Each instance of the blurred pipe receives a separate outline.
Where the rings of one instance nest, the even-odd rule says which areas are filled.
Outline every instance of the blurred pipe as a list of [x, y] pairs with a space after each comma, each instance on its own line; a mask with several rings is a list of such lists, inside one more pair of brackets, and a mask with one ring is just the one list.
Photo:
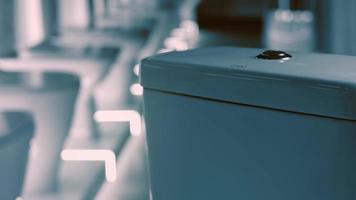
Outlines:
[[42, 40], [44, 35], [42, 19], [41, 0], [15, 0], [16, 4], [15, 13], [16, 23], [15, 21], [16, 27], [16, 41], [17, 49], [21, 50], [34, 45], [38, 43]]
[[109, 0], [103, 0], [103, 15], [106, 17], [108, 17], [110, 13], [109, 14], [110, 7]]
[[41, 6], [42, 0], [16, 0], [12, 1], [0, 0], [0, 57], [4, 57], [13, 56], [23, 49], [26, 49], [27, 47], [35, 45], [43, 39], [43, 33], [44, 33], [41, 14], [42, 13]]
[[90, 30], [95, 29], [96, 20], [95, 19], [96, 14], [95, 9], [95, 4], [94, 0], [87, 0], [88, 17], [88, 29]]
[[58, 36], [60, 31], [59, 30], [59, 1], [57, 0], [42, 0], [42, 18], [44, 30], [44, 39], [48, 39], [50, 37], [54, 36]]
[[15, 1], [0, 0], [0, 57], [7, 56], [14, 54], [15, 54], [16, 50], [15, 25]]

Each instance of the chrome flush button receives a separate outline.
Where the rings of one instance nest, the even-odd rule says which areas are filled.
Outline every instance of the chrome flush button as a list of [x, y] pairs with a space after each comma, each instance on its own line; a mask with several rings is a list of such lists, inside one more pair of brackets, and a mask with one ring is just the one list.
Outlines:
[[286, 53], [287, 52], [272, 50], [267, 50], [265, 51], [261, 54], [255, 57], [259, 59], [276, 60], [288, 60], [292, 57], [291, 55]]

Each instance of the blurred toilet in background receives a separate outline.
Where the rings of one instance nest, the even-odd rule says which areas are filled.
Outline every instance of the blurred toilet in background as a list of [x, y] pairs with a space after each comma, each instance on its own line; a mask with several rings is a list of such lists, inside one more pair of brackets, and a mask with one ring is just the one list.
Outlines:
[[[100, 109], [107, 109], [118, 108], [123, 102], [127, 104], [128, 100], [126, 95], [132, 73], [129, 68], [132, 64], [140, 48], [146, 41], [149, 34], [147, 29], [137, 30], [122, 30], [118, 29], [114, 31], [103, 30], [90, 25], [94, 23], [94, 19], [92, 13], [94, 8], [90, 1], [78, 1], [74, 3], [71, 1], [54, 1], [42, 0], [43, 6], [43, 11], [44, 27], [46, 39], [38, 45], [29, 49], [30, 54], [38, 54], [41, 49], [43, 53], [49, 50], [43, 47], [54, 46], [66, 48], [76, 46], [89, 47], [107, 49], [117, 49], [119, 53], [115, 56], [115, 60], [110, 69], [110, 74], [106, 74], [101, 81], [96, 84], [97, 91], [95, 94], [96, 103]], [[71, 16], [69, 21], [73, 18], [81, 18], [77, 15], [84, 19], [77, 22], [66, 23], [66, 17]], [[57, 23], [61, 20], [65, 22]]]
[[[100, 90], [96, 90], [96, 96], [100, 109], [118, 109], [136, 107], [138, 97], [130, 95], [129, 87], [132, 81], [137, 82], [137, 77], [132, 73], [132, 69], [139, 61], [143, 57], [154, 54], [162, 47], [164, 38], [168, 37], [171, 30], [179, 24], [175, 8], [164, 9], [159, 6], [153, 6], [152, 1], [133, 1], [129, 2], [123, 7], [121, 6], [126, 2], [104, 1], [97, 1], [93, 4], [88, 1], [77, 1], [73, 7], [72, 1], [65, 0], [61, 2], [61, 8], [55, 12], [59, 13], [59, 18], [63, 20], [60, 26], [60, 35], [52, 37], [52, 40], [64, 43], [87, 43], [106, 46], [115, 45], [121, 48], [120, 54], [109, 75], [100, 85]], [[109, 9], [118, 9], [115, 11], [110, 11], [112, 15], [101, 21], [99, 12], [105, 2], [111, 5]], [[45, 11], [44, 14], [49, 19], [55, 18], [54, 12]], [[135, 9], [144, 9], [146, 12], [136, 12]], [[119, 86], [115, 91], [111, 88]], [[81, 19], [83, 20], [71, 20], [72, 18]], [[48, 26], [53, 26], [53, 23], [49, 23]], [[75, 11], [81, 10], [80, 14]], [[117, 3], [121, 5], [116, 8]], [[110, 96], [106, 95], [109, 91]], [[143, 4], [149, 7], [142, 6]], [[53, 31], [53, 28], [48, 29]]]
[[46, 73], [4, 72], [0, 72], [0, 110], [27, 111], [33, 115], [36, 128], [34, 138], [31, 144], [31, 153], [25, 179], [25, 183], [24, 194], [36, 194], [54, 191], [57, 189], [58, 179], [58, 174], [60, 166], [60, 154], [71, 125], [74, 107], [79, 88], [79, 78], [73, 75], [60, 73]]
[[[81, 82], [79, 97], [85, 96], [89, 103], [93, 105], [93, 91], [106, 80], [109, 71], [110, 81], [105, 81], [107, 90], [98, 90], [106, 100], [112, 98], [118, 90], [124, 97], [109, 103], [110, 108], [119, 109], [117, 117], [108, 115], [104, 116], [108, 121], [118, 119], [126, 124], [120, 124], [111, 132], [100, 131], [103, 136], [97, 140], [88, 140], [84, 138], [69, 138], [65, 143], [64, 152], [74, 153], [78, 150], [88, 150], [94, 152], [99, 149], [104, 149], [112, 155], [119, 155], [123, 146], [129, 146], [125, 143], [131, 131], [133, 136], [143, 139], [141, 132], [141, 119], [140, 112], [142, 108], [141, 97], [142, 93], [136, 96], [129, 94], [131, 84], [142, 90], [138, 83], [138, 78], [133, 72], [133, 66], [143, 57], [154, 54], [164, 46], [164, 39], [170, 35], [188, 40], [189, 30], [189, 23], [182, 23], [176, 8], [159, 10], [147, 16], [147, 20], [143, 20], [148, 24], [134, 26], [132, 30], [128, 27], [122, 29], [113, 27], [100, 28], [95, 26], [82, 29], [63, 29], [59, 26], [54, 17], [46, 17], [54, 14], [53, 10], [56, 1], [43, 0], [44, 40], [37, 45], [33, 46], [20, 45], [19, 51], [15, 51], [16, 48], [11, 48], [5, 52], [13, 52], [13, 58], [4, 53], [0, 59], [0, 68], [8, 73], [6, 77], [14, 76], [8, 74], [23, 74], [20, 82], [24, 84], [31, 83], [27, 88], [38, 87], [48, 74], [65, 73], [78, 75]], [[61, 167], [58, 193], [51, 188], [37, 188], [46, 186], [32, 184], [36, 178], [27, 178], [24, 199], [56, 199], [60, 198], [71, 199], [91, 199], [100, 188], [101, 184], [107, 182], [108, 185], [114, 185], [111, 181], [115, 180], [115, 176], [111, 176], [110, 183], [103, 174], [107, 169], [103, 162], [89, 162], [75, 158], [71, 160], [64, 156], [61, 161], [48, 167], [56, 168]], [[120, 162], [140, 160], [139, 167], [144, 167], [144, 156], [140, 154], [140, 159], [132, 159], [130, 155], [126, 155], [125, 161]], [[20, 16], [20, 21], [26, 21], [27, 27], [23, 28], [21, 33], [25, 35], [26, 31], [32, 31], [32, 25]], [[90, 135], [86, 130], [76, 136], [74, 129], [79, 126], [74, 125], [72, 130], [73, 136], [83, 137]], [[117, 58], [110, 60], [107, 52], [116, 51], [120, 53]], [[54, 151], [64, 136], [58, 133], [58, 142], [53, 145], [49, 152]], [[50, 179], [53, 174], [42, 174], [38, 177], [38, 181], [45, 182], [39, 178]], [[103, 63], [108, 64], [114, 60], [116, 61], [115, 66], [98, 68]], [[34, 142], [33, 154], [38, 156], [38, 151]], [[88, 106], [89, 113], [93, 114], [93, 106]], [[39, 119], [44, 123], [48, 124], [49, 116], [47, 120]], [[35, 177], [38, 171], [28, 173]], [[92, 159], [100, 154], [95, 154], [87, 159]], [[52, 181], [48, 181], [46, 187], [51, 185]], [[51, 141], [51, 133], [46, 140]], [[99, 114], [104, 112], [98, 112], [97, 118], [101, 118]], [[171, 31], [179, 26], [179, 30]], [[29, 171], [33, 167], [30, 162]], [[80, 0], [75, 2], [70, 1], [73, 5]], [[82, 100], [77, 100], [79, 105]], [[134, 97], [138, 101], [133, 101]], [[53, 126], [50, 122], [48, 126]], [[20, 98], [16, 95], [15, 99]], [[105, 62], [107, 57], [109, 61]], [[111, 170], [115, 167], [111, 166]]]
[[[93, 116], [95, 109], [95, 103], [93, 97], [93, 91], [99, 81], [102, 80], [109, 71], [119, 51], [116, 47], [103, 47], [83, 44], [71, 43], [64, 44], [52, 42], [47, 42], [53, 32], [58, 31], [53, 29], [54, 24], [51, 29], [47, 27], [45, 34], [45, 42], [32, 49], [20, 49], [20, 51], [16, 51], [16, 48], [8, 49], [8, 52], [13, 52], [18, 57], [9, 57], [4, 53], [0, 59], [0, 69], [8, 71], [31, 72], [36, 71], [36, 73], [47, 72], [62, 72], [74, 74], [79, 76], [81, 81], [81, 88], [76, 109], [72, 131], [74, 137], [89, 138], [97, 138], [99, 134]], [[4, 19], [12, 20], [15, 15], [19, 15], [19, 21], [27, 19], [21, 18], [21, 13], [16, 13], [17, 9], [24, 5], [20, 4], [15, 5], [13, 2], [5, 5], [8, 7], [14, 7], [13, 12], [4, 13]], [[7, 27], [9, 31], [7, 35], [0, 39], [2, 41], [8, 40], [9, 35], [15, 35], [14, 27]], [[53, 4], [49, 4], [49, 11], [52, 5]], [[8, 25], [3, 20], [4, 26]], [[30, 30], [21, 30], [25, 32]], [[21, 24], [27, 24], [23, 22]]]
[[[8, 199], [14, 200], [20, 195], [23, 184], [24, 177], [27, 164], [30, 143], [35, 127], [31, 114], [23, 112], [9, 111], [4, 110], [0, 109], [0, 178], [1, 176], [0, 183], [0, 199]], [[0, 103], [2, 103], [1, 99]]]
[[18, 59], [0, 59], [0, 65], [3, 64], [2, 69], [12, 71], [18, 70], [31, 72], [33, 69], [44, 72], [64, 72], [76, 75], [80, 77], [81, 84], [78, 100], [76, 106], [73, 126], [71, 132], [73, 137], [86, 138], [90, 138], [94, 139], [99, 137], [99, 132], [93, 119], [93, 115], [96, 110], [96, 104], [93, 95], [97, 84], [105, 78], [116, 58], [118, 51], [116, 48], [101, 48], [80, 46], [76, 47], [73, 45], [69, 46], [61, 45], [45, 45], [27, 52]]

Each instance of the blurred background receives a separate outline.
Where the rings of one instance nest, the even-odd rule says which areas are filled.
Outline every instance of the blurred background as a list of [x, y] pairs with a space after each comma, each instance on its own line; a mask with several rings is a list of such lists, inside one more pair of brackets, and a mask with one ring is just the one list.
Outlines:
[[139, 82], [140, 61], [144, 58], [159, 53], [211, 46], [232, 46], [274, 49], [296, 52], [317, 52], [356, 55], [356, 42], [353, 38], [356, 34], [356, 1], [350, 0], [170, 0], [0, 0], [0, 199], [17, 199], [53, 200], [62, 199], [145, 200], [149, 198], [148, 172], [146, 162], [145, 139], [145, 128], [142, 112], [142, 96], [143, 90]]

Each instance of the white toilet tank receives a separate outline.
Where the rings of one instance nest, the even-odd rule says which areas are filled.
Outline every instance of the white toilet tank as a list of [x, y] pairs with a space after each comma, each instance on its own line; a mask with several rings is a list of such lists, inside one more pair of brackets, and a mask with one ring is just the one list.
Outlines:
[[218, 200], [222, 199], [237, 200], [356, 200], [356, 57], [335, 55], [288, 53], [255, 49], [224, 47], [216, 47], [161, 54], [143, 60], [141, 67], [141, 83], [144, 88], [144, 111], [146, 125], [152, 200]]

